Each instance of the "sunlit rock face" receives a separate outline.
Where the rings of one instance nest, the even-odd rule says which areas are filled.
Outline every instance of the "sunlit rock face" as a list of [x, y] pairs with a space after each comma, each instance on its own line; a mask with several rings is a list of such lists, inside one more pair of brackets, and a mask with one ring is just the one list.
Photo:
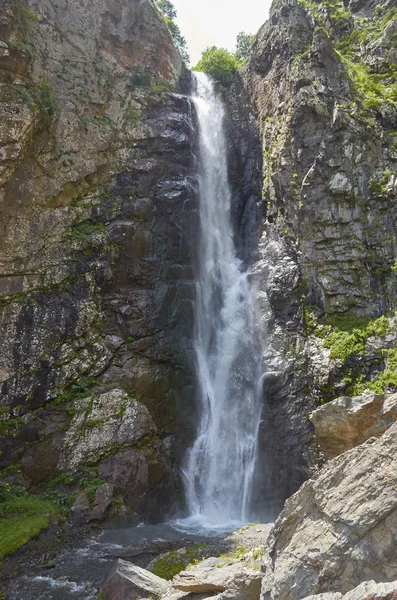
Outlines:
[[[163, 20], [150, 0], [88, 2], [84, 0], [0, 2], [0, 256], [0, 394], [3, 420], [12, 419], [1, 427], [1, 467], [13, 470], [15, 482], [35, 487], [39, 485], [23, 457], [34, 442], [36, 471], [40, 471], [40, 456], [45, 460], [46, 481], [67, 467], [67, 452], [61, 462], [47, 460], [46, 448], [56, 448], [54, 457], [61, 452], [77, 399], [89, 397], [95, 387], [96, 393], [123, 386], [131, 396], [147, 406], [170, 450], [172, 437], [178, 431], [177, 406], [191, 402], [189, 346], [191, 323], [192, 276], [190, 254], [195, 228], [194, 184], [192, 173], [190, 110], [188, 99], [171, 91], [182, 90], [182, 63]], [[154, 479], [172, 487], [170, 459], [156, 431], [146, 443], [162, 453]], [[173, 497], [166, 493], [162, 508], [167, 511]], [[47, 416], [44, 425], [37, 417], [39, 409]]]

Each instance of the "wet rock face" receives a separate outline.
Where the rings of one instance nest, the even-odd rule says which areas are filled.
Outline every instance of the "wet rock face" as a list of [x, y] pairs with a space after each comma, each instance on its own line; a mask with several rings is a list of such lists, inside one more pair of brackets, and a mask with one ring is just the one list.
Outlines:
[[[187, 98], [173, 93], [183, 68], [166, 26], [151, 0], [124, 2], [101, 0], [93, 5], [85, 0], [49, 2], [0, 0], [0, 115], [0, 343], [1, 467], [18, 471], [21, 459], [37, 466], [43, 481], [55, 476], [57, 459], [70, 420], [61, 407], [95, 385], [106, 392], [121, 385], [148, 407], [164, 438], [178, 432], [177, 407], [190, 402], [192, 380], [189, 367], [192, 289], [191, 254], [195, 233], [195, 183], [192, 177], [190, 107]], [[28, 447], [43, 436], [34, 414], [39, 410], [53, 430], [46, 452], [41, 445]], [[166, 459], [152, 478], [165, 481], [171, 470]], [[48, 452], [54, 443], [58, 451]]]

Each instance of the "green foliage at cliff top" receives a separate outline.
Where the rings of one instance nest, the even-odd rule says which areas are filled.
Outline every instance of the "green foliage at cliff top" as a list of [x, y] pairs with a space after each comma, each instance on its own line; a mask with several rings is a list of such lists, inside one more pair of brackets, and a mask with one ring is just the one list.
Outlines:
[[194, 68], [193, 70], [207, 73], [217, 82], [226, 87], [230, 85], [236, 72], [248, 59], [250, 55], [255, 36], [244, 32], [240, 32], [237, 37], [236, 44], [236, 51], [233, 53], [224, 48], [219, 48], [215, 46], [209, 47], [203, 51], [201, 59]]
[[251, 53], [252, 47], [255, 37], [254, 35], [245, 33], [246, 32], [241, 32], [237, 35], [236, 46], [236, 50], [234, 54], [235, 59], [240, 63], [247, 61]]
[[208, 74], [217, 82], [226, 87], [232, 82], [233, 77], [239, 66], [239, 64], [234, 55], [224, 48], [217, 48], [216, 45], [208, 48], [202, 53], [202, 57], [201, 59], [194, 69], [195, 71], [204, 72]]
[[35, 537], [44, 529], [48, 527], [52, 518], [61, 518], [61, 511], [51, 502], [39, 496], [29, 494], [22, 488], [15, 487], [13, 488], [8, 484], [0, 482], [0, 559], [7, 555], [15, 552], [23, 545], [31, 539]]
[[172, 37], [176, 48], [180, 54], [182, 59], [185, 64], [188, 64], [190, 60], [187, 48], [187, 44], [186, 40], [182, 34], [180, 29], [175, 20], [177, 16], [177, 12], [173, 3], [169, 0], [155, 0], [156, 5], [163, 17]]

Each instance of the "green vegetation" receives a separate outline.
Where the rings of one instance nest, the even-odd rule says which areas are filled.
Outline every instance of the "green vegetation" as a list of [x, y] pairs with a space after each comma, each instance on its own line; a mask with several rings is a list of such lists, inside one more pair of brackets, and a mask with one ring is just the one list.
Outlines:
[[18, 40], [21, 45], [21, 49], [27, 49], [30, 53], [30, 45], [28, 41], [31, 34], [38, 21], [38, 15], [27, 9], [23, 6], [19, 6], [17, 10], [17, 32], [20, 39]]
[[[132, 74], [131, 78], [131, 82], [129, 86], [131, 90], [142, 88], [146, 88], [156, 93], [164, 92], [168, 92], [172, 90], [172, 84], [166, 80], [160, 77], [154, 77], [149, 73], [144, 71]], [[127, 118], [140, 119], [141, 115], [137, 109], [130, 107], [130, 108], [127, 114]]]
[[[367, 381], [360, 366], [360, 361], [349, 361], [349, 359], [359, 358], [365, 354], [366, 344], [371, 337], [383, 338], [395, 330], [395, 324], [385, 316], [372, 320], [364, 317], [350, 316], [329, 317], [325, 325], [318, 325], [313, 312], [308, 307], [305, 312], [306, 318], [306, 332], [324, 340], [324, 347], [330, 349], [330, 359], [340, 359], [342, 372], [346, 375], [342, 378], [346, 386], [345, 392], [352, 396], [361, 394], [366, 390], [381, 394], [387, 391], [397, 391], [397, 348], [381, 348], [377, 353], [378, 358], [373, 358], [373, 363], [385, 364], [385, 369], [377, 374], [372, 379]], [[327, 399], [332, 399], [333, 393], [332, 387], [327, 387], [323, 392]]]
[[81, 378], [83, 379], [78, 379], [73, 382], [60, 394], [59, 394], [55, 400], [51, 402], [51, 405], [58, 405], [71, 402], [76, 400], [82, 398], [86, 397], [90, 395], [90, 390], [96, 383], [96, 379], [85, 378]]
[[126, 115], [127, 119], [134, 120], [140, 120], [141, 118], [141, 114], [139, 110], [132, 106], [130, 106], [127, 111]]
[[156, 5], [163, 17], [172, 37], [176, 48], [181, 56], [184, 63], [187, 64], [191, 61], [187, 50], [187, 44], [185, 39], [181, 33], [179, 26], [177, 25], [175, 21], [177, 14], [175, 7], [170, 0], [155, 0]]
[[393, 8], [386, 11], [382, 18], [379, 19], [381, 11], [376, 11], [378, 19], [361, 18], [357, 20], [353, 31], [336, 44], [336, 50], [341, 60], [346, 67], [348, 74], [356, 93], [356, 104], [360, 105], [364, 111], [370, 111], [378, 109], [383, 102], [397, 106], [397, 64], [385, 65], [382, 72], [375, 72], [372, 68], [365, 64], [361, 58], [363, 49], [375, 41], [380, 37], [390, 21], [395, 20], [397, 16], [397, 9]]
[[387, 391], [397, 391], [397, 348], [385, 350], [384, 352], [386, 360], [386, 369], [379, 374], [372, 380], [364, 382], [360, 380], [351, 387], [351, 391], [352, 395], [357, 395], [362, 393], [367, 390], [374, 392], [381, 395]]
[[247, 61], [251, 53], [253, 42], [254, 44], [255, 37], [254, 35], [245, 33], [246, 32], [240, 32], [237, 36], [236, 44], [236, 48], [234, 56], [238, 63], [243, 63]]
[[76, 224], [72, 226], [71, 230], [70, 239], [73, 240], [78, 240], [96, 233], [105, 233], [105, 226], [103, 222], [95, 222], [88, 220], [81, 222]]
[[42, 530], [48, 527], [52, 518], [61, 518], [61, 512], [57, 506], [52, 502], [39, 496], [28, 494], [24, 488], [16, 487], [12, 487], [8, 484], [0, 482], [0, 558], [13, 553], [24, 544], [32, 538], [37, 536]]
[[330, 327], [324, 341], [324, 347], [330, 349], [330, 358], [337, 358], [344, 362], [350, 357], [356, 354], [364, 355], [366, 342], [372, 336], [385, 336], [389, 328], [389, 321], [387, 317], [383, 316], [372, 321], [368, 319], [353, 316], [351, 317], [337, 317], [327, 319], [327, 323]]
[[214, 46], [206, 48], [203, 52], [200, 60], [193, 70], [207, 73], [217, 82], [226, 87], [230, 85], [238, 68], [244, 64], [249, 57], [254, 39], [253, 35], [240, 32], [237, 37], [236, 48], [235, 54], [225, 49]]
[[347, 23], [350, 19], [350, 11], [346, 8], [341, 0], [323, 0], [320, 2], [316, 2], [312, 0], [298, 0], [298, 4], [300, 4], [312, 13], [314, 17], [318, 20], [320, 25], [323, 26], [325, 21], [324, 17], [327, 16], [332, 21], [334, 25], [339, 26]]
[[56, 506], [60, 513], [67, 516], [71, 508], [75, 498], [77, 494], [77, 491], [65, 492], [58, 490], [52, 489], [54, 490], [47, 490], [43, 495], [44, 498], [49, 501]]
[[22, 418], [18, 417], [14, 418], [10, 418], [6, 415], [4, 415], [4, 419], [1, 417], [0, 424], [0, 434], [3, 435], [12, 436], [17, 433], [22, 424]]
[[394, 64], [388, 67], [385, 73], [375, 73], [363, 62], [357, 62], [357, 56], [353, 60], [348, 57], [343, 55], [339, 52], [341, 60], [347, 68], [348, 73], [357, 94], [357, 102], [360, 102], [363, 108], [368, 110], [377, 109], [381, 106], [383, 101], [391, 105], [396, 105], [397, 93], [397, 65]]
[[186, 568], [186, 563], [183, 556], [176, 551], [169, 553], [163, 557], [157, 560], [153, 568], [153, 573], [158, 576], [166, 580], [172, 580], [172, 578]]
[[42, 110], [46, 112], [49, 116], [53, 116], [55, 114], [57, 107], [57, 103], [54, 91], [48, 81], [43, 80], [37, 87], [38, 94], [37, 95], [39, 104]]
[[182, 554], [177, 551], [170, 552], [159, 558], [156, 562], [153, 568], [153, 572], [154, 574], [167, 580], [171, 580], [174, 576], [178, 574], [183, 570], [196, 563], [200, 560], [203, 559], [205, 554], [206, 544], [197, 544], [199, 545], [189, 546], [186, 549], [186, 553]]
[[344, 5], [343, 0], [323, 0], [319, 3], [312, 0], [298, 0], [298, 3], [305, 7], [317, 21], [319, 28], [329, 35], [330, 22], [338, 32], [339, 40], [335, 45], [335, 49], [340, 60], [346, 68], [355, 96], [351, 109], [372, 125], [373, 121], [368, 121], [367, 113], [375, 111], [380, 107], [383, 102], [393, 106], [397, 106], [397, 64], [385, 65], [381, 72], [374, 70], [362, 60], [363, 50], [379, 38], [389, 23], [397, 18], [397, 8], [392, 8], [385, 10], [380, 7], [374, 11], [374, 19], [364, 17], [355, 20], [354, 29], [344, 34], [346, 27], [351, 18], [351, 13]]
[[96, 491], [106, 482], [99, 478], [95, 478], [83, 477], [80, 481], [80, 485], [82, 489], [86, 492], [90, 502], [91, 507], [94, 504]]
[[375, 194], [381, 196], [387, 195], [388, 191], [388, 187], [390, 180], [393, 176], [397, 176], [396, 172], [389, 170], [385, 170], [382, 174], [380, 181], [372, 179], [369, 182], [369, 189]]
[[97, 428], [101, 426], [106, 422], [105, 419], [101, 418], [96, 418], [98, 419], [86, 419], [84, 423], [83, 423], [81, 427], [81, 431], [83, 431]]
[[41, 111], [49, 116], [54, 116], [58, 107], [54, 91], [48, 81], [43, 80], [40, 84], [31, 85], [27, 87], [19, 84], [15, 84], [7, 83], [6, 85], [18, 92], [24, 102], [29, 108]]
[[215, 81], [226, 87], [231, 84], [233, 77], [239, 66], [239, 64], [234, 55], [224, 48], [218, 48], [214, 46], [208, 48], [202, 53], [202, 57], [194, 69], [195, 71], [204, 72], [212, 76]]

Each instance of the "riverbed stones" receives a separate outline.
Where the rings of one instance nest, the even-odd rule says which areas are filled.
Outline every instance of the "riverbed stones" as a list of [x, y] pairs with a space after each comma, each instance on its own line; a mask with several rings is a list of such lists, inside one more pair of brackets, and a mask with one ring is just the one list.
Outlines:
[[307, 596], [328, 592], [338, 592], [345, 594], [363, 582], [372, 579], [386, 582], [395, 580], [397, 575], [397, 425], [396, 423], [378, 439], [372, 438], [363, 444], [342, 454], [328, 463], [316, 476], [305, 483], [296, 494], [288, 500], [268, 539], [269, 556], [265, 560], [265, 572], [262, 588], [262, 600], [299, 600]]
[[373, 437], [378, 437], [386, 431], [397, 419], [397, 394], [377, 394], [365, 393], [359, 396], [339, 398], [322, 406], [311, 413], [310, 418], [315, 428], [315, 438], [320, 450], [327, 459], [331, 459]]
[[146, 570], [119, 558], [102, 585], [100, 593], [103, 600], [139, 600], [149, 598], [158, 598], [166, 593], [170, 588], [170, 584], [164, 580]]

